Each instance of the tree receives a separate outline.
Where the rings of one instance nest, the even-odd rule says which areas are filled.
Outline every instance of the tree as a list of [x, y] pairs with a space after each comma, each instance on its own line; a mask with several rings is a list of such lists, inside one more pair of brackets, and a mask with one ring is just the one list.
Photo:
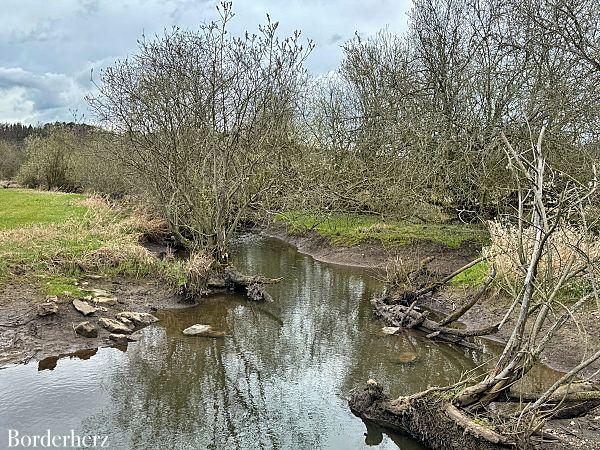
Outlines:
[[168, 222], [178, 243], [187, 247], [206, 249], [221, 263], [226, 263], [228, 258], [227, 243], [245, 215], [271, 187], [277, 176], [270, 170], [280, 155], [292, 147], [294, 135], [293, 118], [298, 94], [305, 80], [303, 62], [312, 48], [312, 42], [301, 46], [299, 31], [281, 41], [277, 36], [278, 23], [270, 20], [255, 33], [237, 37], [230, 34], [228, 24], [234, 16], [230, 2], [219, 6], [220, 20], [201, 25], [198, 31], [184, 31], [176, 28], [153, 40], [141, 39], [137, 54], [103, 71], [98, 87], [99, 95], [88, 100], [98, 118], [126, 139], [128, 145], [115, 155], [136, 174], [141, 188]]
[[[594, 236], [589, 232], [590, 222], [586, 216], [586, 207], [592, 203], [597, 190], [596, 176], [588, 183], [582, 183], [548, 165], [543, 145], [546, 127], [542, 126], [536, 141], [525, 147], [515, 147], [503, 132], [501, 137], [508, 157], [518, 198], [518, 205], [513, 222], [513, 237], [504, 253], [514, 264], [515, 298], [499, 327], [511, 325], [511, 333], [501, 355], [481, 380], [465, 379], [452, 386], [437, 388], [392, 401], [383, 395], [381, 387], [371, 380], [366, 390], [350, 400], [353, 410], [366, 418], [397, 427], [407, 428], [410, 433], [433, 448], [498, 448], [517, 442], [522, 444], [550, 418], [560, 413], [563, 418], [583, 413], [600, 404], [600, 391], [579, 392], [572, 383], [579, 372], [600, 358], [600, 350], [589, 355], [541, 394], [515, 395], [510, 388], [530, 371], [551, 338], [587, 304], [593, 303], [599, 295], [595, 282], [600, 266], [600, 253], [596, 249]], [[517, 412], [496, 425], [495, 430], [476, 424], [471, 417], [475, 414], [492, 419], [488, 406], [497, 401], [517, 401]], [[566, 288], [574, 283], [586, 289], [567, 304], [564, 299]], [[563, 183], [552, 183], [562, 178]], [[465, 439], [458, 437], [464, 432]]]

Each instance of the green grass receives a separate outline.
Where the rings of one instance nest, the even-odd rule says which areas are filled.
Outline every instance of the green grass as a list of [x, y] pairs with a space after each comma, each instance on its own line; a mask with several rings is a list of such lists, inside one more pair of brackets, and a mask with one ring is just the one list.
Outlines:
[[364, 242], [372, 241], [380, 243], [387, 247], [397, 247], [415, 243], [430, 242], [441, 244], [451, 248], [457, 248], [467, 242], [474, 242], [480, 244], [486, 243], [489, 236], [483, 227], [461, 224], [430, 224], [414, 223], [407, 221], [383, 221], [375, 216], [371, 216], [344, 214], [320, 214], [292, 211], [280, 213], [275, 217], [275, 221], [284, 223], [291, 234], [302, 234], [313, 231], [326, 238], [334, 245], [354, 246]]
[[483, 284], [488, 275], [490, 267], [488, 261], [482, 261], [467, 269], [459, 274], [451, 280], [451, 284], [455, 286], [479, 286]]
[[50, 275], [48, 276], [42, 276], [44, 293], [50, 296], [57, 296], [68, 295], [68, 296], [81, 299], [90, 294], [88, 293], [90, 292], [80, 288], [76, 283], [78, 282], [78, 278], [73, 276], [55, 275]]
[[52, 192], [42, 192], [23, 189], [1, 189], [0, 194], [0, 230], [14, 229], [49, 224], [62, 223], [73, 218], [81, 218], [88, 208], [76, 204], [77, 200], [82, 200], [84, 196], [76, 194], [68, 194]]
[[100, 273], [106, 276], [140, 276], [155, 275], [161, 271], [164, 264], [139, 245], [141, 236], [147, 232], [152, 232], [157, 223], [145, 215], [129, 210], [112, 208], [99, 199], [86, 200], [86, 196], [26, 190], [2, 189], [0, 193], [0, 279], [0, 285], [19, 279], [28, 278], [38, 281], [41, 288], [47, 295], [63, 295], [67, 292], [74, 297], [83, 297], [85, 292], [76, 286], [77, 279], [86, 272]]

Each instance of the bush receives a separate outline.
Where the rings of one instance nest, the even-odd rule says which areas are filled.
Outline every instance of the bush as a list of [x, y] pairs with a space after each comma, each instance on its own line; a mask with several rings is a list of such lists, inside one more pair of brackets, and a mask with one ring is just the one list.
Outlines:
[[55, 189], [68, 192], [85, 191], [117, 197], [123, 196], [128, 190], [122, 170], [116, 159], [108, 157], [115, 152], [109, 147], [118, 145], [118, 140], [112, 135], [103, 131], [87, 126], [61, 125], [52, 125], [49, 132], [45, 134], [39, 133], [27, 138], [25, 147], [26, 162], [21, 166], [16, 178], [22, 185], [32, 188], [42, 187], [51, 190]]
[[22, 165], [25, 158], [25, 154], [23, 148], [18, 144], [7, 141], [0, 140], [0, 179], [5, 180], [9, 180], [14, 178], [21, 165]]

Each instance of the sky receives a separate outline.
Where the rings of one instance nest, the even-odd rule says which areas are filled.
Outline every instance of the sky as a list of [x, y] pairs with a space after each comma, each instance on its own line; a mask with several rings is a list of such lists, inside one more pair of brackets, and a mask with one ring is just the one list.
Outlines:
[[[100, 71], [120, 59], [135, 53], [138, 39], [141, 35], [152, 36], [174, 26], [194, 30], [199, 24], [216, 18], [216, 1], [206, 0], [0, 0], [0, 122], [20, 122], [34, 125], [47, 122], [79, 120], [92, 121], [84, 97], [94, 89], [90, 79], [91, 69], [96, 80]], [[358, 31], [361, 36], [371, 35], [385, 27], [398, 35], [406, 29], [406, 14], [410, 8], [410, 0], [238, 0], [233, 2], [235, 17], [231, 23], [233, 33], [254, 32], [260, 23], [265, 23], [266, 14], [280, 23], [281, 36], [289, 35], [295, 30], [301, 30], [304, 37], [312, 39], [316, 45], [305, 66], [316, 76], [336, 69], [342, 59], [341, 45]]]

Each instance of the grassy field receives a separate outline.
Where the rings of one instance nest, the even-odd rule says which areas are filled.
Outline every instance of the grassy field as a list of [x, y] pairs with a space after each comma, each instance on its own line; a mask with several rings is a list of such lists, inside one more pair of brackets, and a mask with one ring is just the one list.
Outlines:
[[162, 224], [136, 211], [110, 208], [104, 201], [79, 195], [27, 190], [1, 189], [0, 194], [0, 285], [11, 281], [32, 282], [40, 285], [48, 295], [61, 295], [66, 293], [77, 298], [87, 294], [77, 286], [78, 278], [87, 272], [110, 276], [122, 275], [141, 276], [155, 274], [164, 269], [163, 263], [152, 256], [140, 243], [144, 235], [155, 232]]
[[486, 243], [488, 239], [488, 233], [483, 227], [461, 224], [432, 224], [414, 223], [407, 221], [382, 221], [379, 217], [344, 214], [317, 214], [292, 211], [278, 214], [275, 218], [276, 222], [284, 223], [291, 234], [301, 234], [312, 231], [326, 238], [334, 245], [341, 245], [352, 246], [369, 241], [379, 243], [387, 247], [401, 246], [421, 242], [431, 242], [441, 244], [451, 248], [457, 248], [467, 242], [474, 242], [480, 244]]
[[21, 189], [1, 189], [0, 194], [0, 230], [4, 230], [58, 223], [74, 218], [81, 218], [88, 209], [77, 202], [84, 199], [83, 195], [49, 192], [43, 192]]

